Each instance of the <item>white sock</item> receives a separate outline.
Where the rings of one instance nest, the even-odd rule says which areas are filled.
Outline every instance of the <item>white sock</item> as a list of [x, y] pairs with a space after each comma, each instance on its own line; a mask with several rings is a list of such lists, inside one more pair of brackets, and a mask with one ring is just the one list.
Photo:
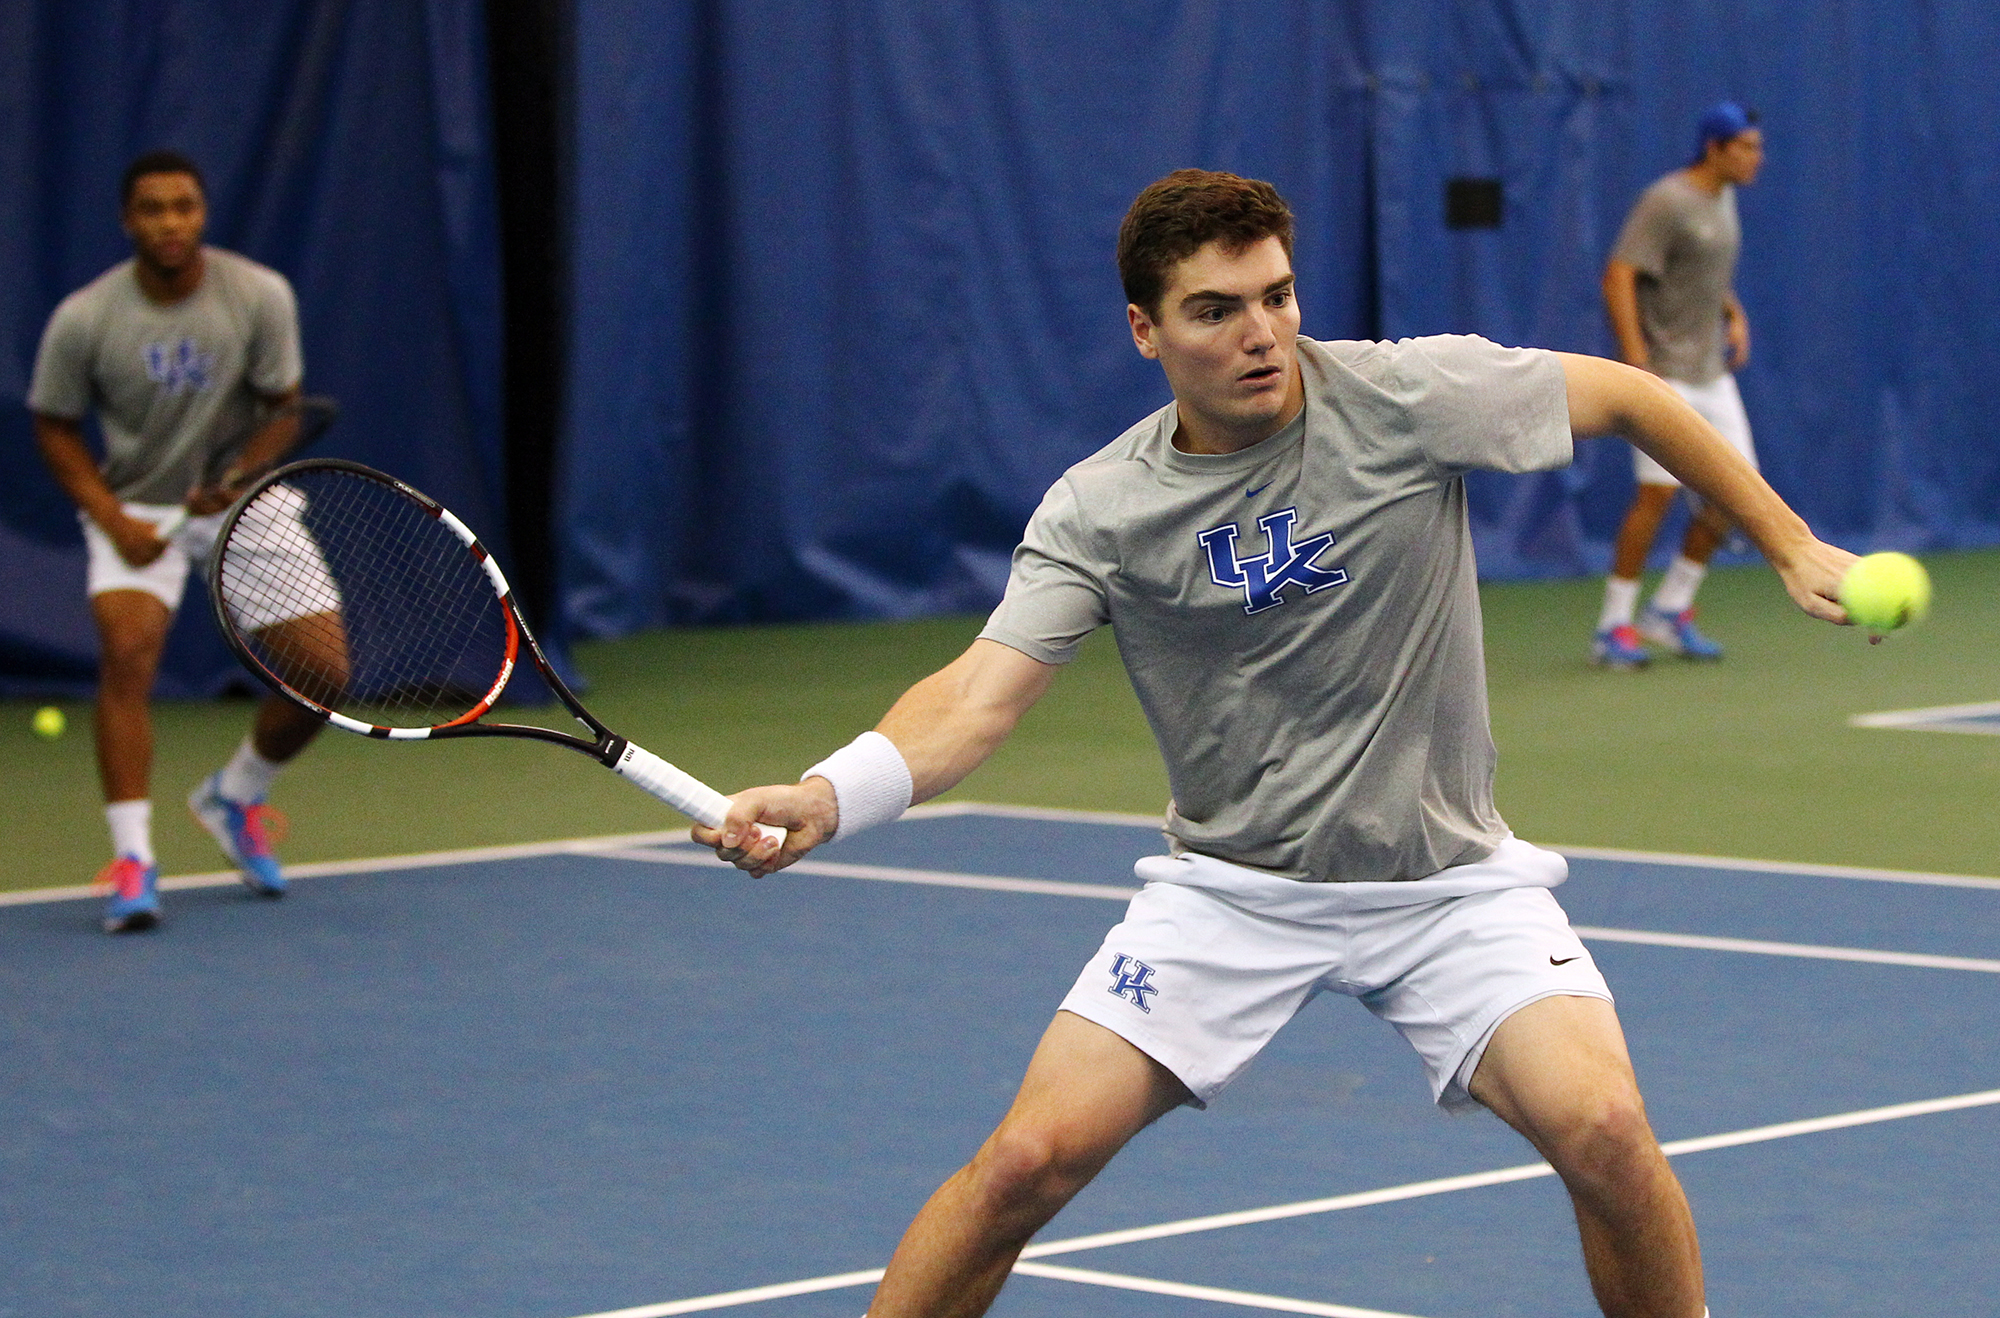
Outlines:
[[1638, 579], [1628, 579], [1615, 576], [1607, 576], [1603, 608], [1598, 625], [1598, 631], [1605, 631], [1620, 626], [1630, 625], [1634, 618], [1640, 586]]
[[257, 804], [265, 799], [282, 765], [267, 759], [256, 751], [250, 739], [246, 738], [222, 772], [218, 788], [220, 796], [238, 804]]
[[149, 799], [134, 799], [108, 803], [105, 810], [115, 854], [132, 857], [149, 866], [155, 863], [150, 831], [151, 803]]
[[1697, 590], [1706, 574], [1707, 566], [1695, 562], [1682, 555], [1676, 555], [1654, 594], [1651, 604], [1652, 608], [1664, 614], [1676, 615], [1691, 607]]

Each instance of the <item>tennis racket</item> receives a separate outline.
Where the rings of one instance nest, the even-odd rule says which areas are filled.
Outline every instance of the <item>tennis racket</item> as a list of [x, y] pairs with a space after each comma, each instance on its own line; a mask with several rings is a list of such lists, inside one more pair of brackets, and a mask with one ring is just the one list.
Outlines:
[[[340, 408], [332, 397], [309, 395], [294, 400], [261, 419], [248, 431], [211, 455], [203, 470], [201, 483], [204, 488], [217, 484], [254, 435], [283, 416], [297, 416], [297, 433], [285, 452], [260, 465], [260, 469], [238, 473], [234, 489], [242, 489], [283, 461], [295, 457], [317, 443], [338, 418]], [[184, 504], [155, 526], [155, 534], [162, 540], [173, 541], [193, 515]]]
[[[229, 644], [251, 671], [276, 691], [342, 730], [394, 741], [502, 735], [548, 741], [580, 751], [704, 825], [719, 827], [730, 802], [722, 794], [606, 727], [572, 693], [544, 655], [524, 621], [499, 566], [468, 528], [445, 507], [401, 481], [360, 464], [334, 458], [290, 463], [253, 483], [225, 515], [207, 574], [215, 615]], [[538, 726], [485, 721], [524, 651], [552, 691], [587, 732], [585, 736]]]

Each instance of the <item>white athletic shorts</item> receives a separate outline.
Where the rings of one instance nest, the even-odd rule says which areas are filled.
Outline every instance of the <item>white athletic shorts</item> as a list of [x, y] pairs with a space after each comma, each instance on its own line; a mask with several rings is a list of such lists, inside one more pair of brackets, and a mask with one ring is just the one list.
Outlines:
[[[1734, 376], [1726, 373], [1705, 384], [1694, 384], [1665, 377], [1661, 377], [1756, 468], [1757, 458], [1748, 420]], [[1680, 486], [1680, 480], [1642, 451], [1633, 447], [1635, 477], [1640, 484]]]
[[1450, 1109], [1475, 1105], [1466, 1087], [1495, 1029], [1515, 1010], [1550, 996], [1613, 997], [1549, 889], [1568, 877], [1565, 858], [1510, 837], [1485, 861], [1449, 868], [1421, 881], [1365, 883], [1303, 883], [1192, 854], [1143, 858], [1134, 868], [1145, 884], [1081, 974], [1060, 1007], [1115, 1032], [1171, 1071], [1203, 1107], [1238, 1075], [1282, 1026], [1322, 991], [1353, 996], [1399, 1031], [1424, 1060], [1435, 1101]]
[[[170, 539], [166, 550], [150, 564], [137, 568], [123, 560], [109, 536], [86, 515], [79, 513], [88, 552], [87, 593], [92, 596], [114, 590], [139, 590], [160, 600], [172, 612], [180, 607], [191, 570], [211, 554], [224, 517], [221, 513], [189, 519]], [[302, 523], [304, 497], [294, 495], [290, 501], [268, 500], [259, 506], [273, 509], [265, 524], [273, 534], [255, 536], [249, 543], [284, 544], [286, 549], [262, 551], [291, 558], [286, 573], [296, 585], [284, 598], [251, 599], [240, 612], [239, 625], [251, 632], [294, 618], [341, 610], [341, 595], [323, 557]], [[179, 510], [179, 505], [126, 503], [121, 506], [127, 514], [158, 525]]]

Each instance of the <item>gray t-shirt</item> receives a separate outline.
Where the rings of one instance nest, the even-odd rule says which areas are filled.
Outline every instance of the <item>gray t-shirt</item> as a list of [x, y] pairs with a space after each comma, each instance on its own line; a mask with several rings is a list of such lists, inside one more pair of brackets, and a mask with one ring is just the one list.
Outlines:
[[1723, 308], [1733, 289], [1733, 278], [1742, 239], [1733, 186], [1724, 185], [1719, 195], [1711, 196], [1677, 171], [1659, 179], [1645, 190], [1629, 215], [1612, 254], [1639, 270], [1637, 289], [1641, 327], [1649, 349], [1651, 369], [1663, 376], [1698, 385], [1725, 375]]
[[1298, 341], [1306, 408], [1286, 430], [1234, 455], [1193, 455], [1172, 447], [1178, 414], [1171, 403], [1065, 474], [1048, 492], [1015, 554], [1007, 593], [981, 634], [1046, 663], [1066, 663], [1090, 631], [1108, 622], [1166, 761], [1172, 796], [1165, 829], [1176, 847], [1307, 881], [1407, 881], [1484, 858], [1509, 834], [1491, 801], [1495, 754], [1488, 723], [1479, 605], [1462, 474], [1475, 467], [1517, 472], [1561, 467], [1572, 460], [1565, 377], [1553, 353], [1503, 348], [1473, 336], [1442, 336], [1387, 343]]
[[156, 304], [141, 290], [132, 260], [123, 261], [62, 301], [43, 332], [27, 400], [36, 413], [79, 422], [93, 408], [97, 411], [106, 446], [104, 478], [121, 500], [162, 504], [179, 503], [201, 480], [209, 458], [247, 440], [258, 419], [258, 395], [280, 395], [300, 383], [302, 368], [295, 302], [289, 283], [277, 272], [232, 252], [206, 246], [204, 277], [195, 292], [173, 304]]

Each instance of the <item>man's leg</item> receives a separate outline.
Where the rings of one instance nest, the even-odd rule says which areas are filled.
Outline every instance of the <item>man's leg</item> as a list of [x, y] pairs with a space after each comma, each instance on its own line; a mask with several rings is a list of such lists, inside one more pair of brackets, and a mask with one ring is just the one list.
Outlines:
[[1634, 668], [1645, 663], [1645, 655], [1633, 626], [1645, 562], [1657, 533], [1678, 491], [1678, 486], [1641, 482], [1621, 527], [1615, 546], [1612, 569], [1606, 581], [1604, 602], [1595, 636], [1594, 657], [1609, 668]]
[[1511, 1015], [1493, 1036], [1470, 1084], [1471, 1094], [1521, 1133], [1549, 1160], [1571, 1193], [1587, 1268], [1597, 1300], [1607, 1318], [1700, 1318], [1705, 1312], [1699, 1246], [1685, 1195], [1650, 1129], [1614, 1009], [1603, 999], [1561, 996], [1535, 1002]]
[[974, 1318], [989, 1308], [1023, 1247], [1138, 1131], [1188, 1098], [1188, 1092], [1170, 1072], [1117, 1034], [1068, 1012], [1059, 1012], [1043, 1036], [1009, 1113], [972, 1159], [934, 1194], [905, 1233], [869, 1309], [867, 1318]]
[[[280, 770], [316, 737], [324, 724], [320, 717], [274, 692], [261, 701], [249, 735], [222, 769], [199, 783], [189, 797], [190, 811], [242, 873], [246, 885], [264, 896], [280, 896], [287, 888], [275, 851], [274, 817], [264, 803]], [[306, 615], [268, 626], [257, 634], [258, 643], [289, 683], [308, 694], [331, 702], [347, 682], [348, 664], [342, 621], [337, 613]]]
[[101, 782], [107, 803], [147, 799], [153, 746], [149, 699], [173, 615], [161, 600], [143, 591], [124, 589], [100, 592], [90, 598], [100, 640], [100, 670], [96, 709], [95, 739]]

